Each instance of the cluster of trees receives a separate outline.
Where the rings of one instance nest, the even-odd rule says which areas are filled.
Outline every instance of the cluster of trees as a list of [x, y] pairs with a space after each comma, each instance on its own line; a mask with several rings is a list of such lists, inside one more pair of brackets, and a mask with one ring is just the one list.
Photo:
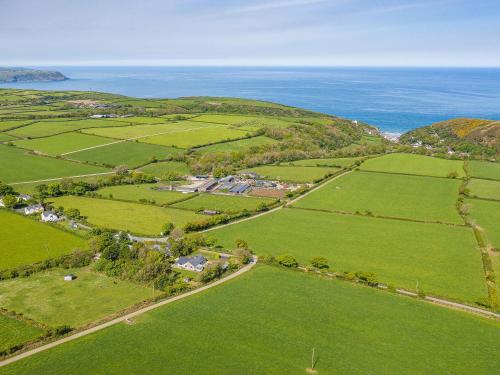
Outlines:
[[0, 197], [5, 207], [10, 208], [12, 208], [16, 206], [18, 202], [18, 195], [17, 193], [12, 186], [6, 184], [0, 181]]

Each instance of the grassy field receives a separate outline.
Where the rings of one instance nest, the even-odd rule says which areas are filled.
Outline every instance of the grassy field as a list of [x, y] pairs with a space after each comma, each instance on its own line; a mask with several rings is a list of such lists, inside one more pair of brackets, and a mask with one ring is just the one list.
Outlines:
[[319, 179], [330, 173], [334, 173], [340, 170], [339, 168], [331, 167], [310, 167], [276, 166], [262, 166], [253, 168], [243, 170], [245, 171], [252, 171], [258, 173], [262, 178], [273, 179], [288, 182], [296, 182], [300, 183], [313, 182], [314, 180]]
[[112, 139], [100, 137], [74, 132], [72, 133], [64, 133], [50, 137], [27, 140], [21, 140], [14, 142], [16, 146], [27, 149], [34, 150], [53, 156], [86, 148], [109, 143], [114, 141]]
[[273, 202], [274, 199], [239, 196], [208, 194], [200, 194], [194, 198], [174, 204], [173, 207], [182, 208], [192, 210], [202, 210], [200, 209], [216, 210], [222, 212], [239, 212], [245, 210], [249, 210], [249, 211], [257, 209], [262, 202], [268, 204]]
[[335, 271], [359, 271], [374, 272], [380, 281], [414, 290], [418, 279], [420, 289], [430, 293], [472, 301], [484, 296], [486, 292], [480, 254], [471, 229], [463, 227], [455, 227], [438, 224], [429, 224], [309, 211], [298, 209], [283, 209], [278, 212], [209, 232], [220, 244], [229, 249], [234, 248], [235, 240], [240, 238], [248, 241], [249, 245], [259, 254], [291, 254], [303, 263], [308, 263], [313, 256], [325, 256]]
[[34, 339], [41, 335], [42, 330], [40, 329], [4, 315], [0, 314], [0, 352], [6, 350], [15, 345], [18, 345], [23, 343]]
[[167, 173], [172, 172], [177, 173], [181, 175], [187, 175], [191, 173], [186, 163], [182, 162], [174, 161], [167, 161], [165, 162], [159, 162], [148, 165], [140, 168], [142, 172], [153, 175], [157, 177], [162, 178]]
[[[34, 122], [34, 120], [0, 120], [0, 131], [3, 131], [22, 126]], [[2, 99], [1, 96], [0, 99]]]
[[439, 221], [460, 224], [464, 223], [456, 208], [460, 180], [378, 173], [354, 171], [331, 182], [298, 201], [294, 205], [302, 208], [323, 209], [354, 213], [359, 212], [371, 211], [374, 215], [431, 221]]
[[[125, 367], [129, 373], [162, 374], [166, 372], [180, 374], [196, 373], [213, 374], [303, 374], [306, 368], [311, 366], [311, 351], [314, 347], [317, 358], [316, 369], [319, 374], [386, 374], [390, 373], [407, 374], [447, 373], [454, 374], [494, 374], [500, 365], [496, 350], [500, 335], [499, 323], [403, 297], [333, 280], [325, 280], [304, 274], [283, 271], [264, 266], [260, 267], [225, 285], [147, 313], [137, 318], [134, 325], [118, 324], [99, 332], [19, 361], [3, 369], [4, 374], [60, 373], [84, 374], [91, 373], [122, 374]], [[178, 329], [195, 325], [198, 329]], [[246, 329], [242, 329], [241, 322], [248, 322]]]
[[321, 167], [335, 167], [346, 168], [352, 166], [358, 160], [363, 159], [359, 157], [347, 157], [345, 158], [336, 158], [314, 159], [307, 159], [294, 161], [286, 164], [291, 165], [298, 166]]
[[13, 213], [0, 208], [0, 247], [2, 255], [0, 259], [0, 269], [7, 269], [16, 267], [21, 265], [34, 263], [45, 259], [57, 257], [70, 252], [75, 248], [86, 248], [85, 240], [64, 231], [59, 230], [47, 224], [40, 223]]
[[99, 166], [94, 166], [63, 160], [29, 154], [24, 150], [9, 146], [0, 145], [0, 158], [1, 162], [0, 175], [0, 180], [6, 183], [19, 182], [23, 182], [61, 177], [107, 172], [110, 170]]
[[163, 225], [167, 222], [171, 222], [177, 226], [182, 226], [188, 222], [196, 221], [204, 217], [190, 211], [159, 207], [155, 206], [102, 199], [98, 199], [70, 196], [50, 199], [57, 206], [62, 206], [66, 208], [78, 208], [83, 216], [86, 216], [89, 223], [99, 226], [119, 230], [128, 230], [134, 233], [149, 235], [160, 235]]
[[250, 138], [228, 142], [221, 143], [203, 147], [196, 149], [196, 151], [203, 153], [226, 152], [237, 152], [247, 150], [253, 147], [258, 147], [264, 145], [272, 144], [278, 142], [273, 139], [263, 136], [259, 136]]
[[16, 138], [5, 133], [0, 133], [0, 142], [8, 142], [16, 140]]
[[469, 167], [470, 173], [472, 177], [484, 178], [491, 179], [500, 180], [500, 163], [487, 162], [479, 161], [469, 161]]
[[466, 203], [469, 208], [469, 214], [471, 219], [478, 225], [485, 230], [489, 241], [496, 249], [500, 249], [500, 202], [485, 201], [481, 200], [467, 199]]
[[[22, 314], [27, 317], [50, 326], [57, 326], [66, 324], [75, 327], [80, 326], [111, 314], [152, 296], [152, 290], [123, 280], [110, 278], [100, 274], [93, 272], [86, 268], [70, 270], [62, 269], [55, 269], [35, 274], [26, 278], [17, 278], [0, 282], [0, 306]], [[63, 281], [63, 276], [72, 273], [78, 277], [72, 282]]]
[[112, 198], [116, 199], [132, 201], [138, 201], [142, 199], [146, 199], [150, 201], [154, 201], [158, 204], [169, 204], [178, 200], [187, 198], [189, 195], [174, 191], [163, 191], [157, 190], [159, 184], [144, 184], [140, 185], [125, 185], [108, 187], [101, 189], [97, 192], [106, 198], [112, 196]]
[[194, 121], [207, 122], [225, 124], [231, 125], [237, 127], [241, 127], [247, 129], [258, 129], [266, 126], [279, 127], [288, 127], [299, 119], [295, 118], [290, 121], [275, 117], [255, 116], [229, 115], [206, 114], [197, 117], [192, 120]]
[[137, 167], [150, 162], [153, 158], [160, 159], [179, 153], [180, 150], [162, 146], [142, 143], [138, 142], [130, 142], [126, 141], [97, 148], [73, 153], [66, 157], [76, 160], [113, 166], [125, 165], [131, 168]]
[[448, 160], [413, 154], [405, 154], [395, 153], [367, 160], [359, 167], [364, 170], [394, 173], [399, 173], [420, 175], [446, 177], [452, 172], [456, 172], [459, 177], [464, 177], [465, 173], [463, 167], [463, 162], [459, 160]]
[[494, 181], [490, 180], [478, 179], [473, 178], [469, 182], [467, 186], [472, 196], [476, 196], [482, 198], [500, 200], [500, 181]]

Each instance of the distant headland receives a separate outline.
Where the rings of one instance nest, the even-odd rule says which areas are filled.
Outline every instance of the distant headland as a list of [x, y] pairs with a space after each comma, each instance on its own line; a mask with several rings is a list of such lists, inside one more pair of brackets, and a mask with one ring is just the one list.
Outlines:
[[25, 82], [31, 82], [54, 81], [61, 81], [69, 79], [61, 73], [57, 71], [38, 70], [34, 69], [20, 68], [15, 67], [15, 68], [0, 67], [0, 83]]

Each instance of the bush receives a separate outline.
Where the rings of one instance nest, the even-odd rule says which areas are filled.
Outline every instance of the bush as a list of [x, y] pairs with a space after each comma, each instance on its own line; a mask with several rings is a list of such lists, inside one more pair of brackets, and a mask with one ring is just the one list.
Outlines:
[[326, 258], [322, 257], [316, 257], [311, 259], [311, 265], [316, 268], [321, 269], [325, 269], [329, 268], [328, 261]]
[[298, 267], [298, 263], [296, 259], [293, 256], [289, 255], [281, 255], [276, 257], [276, 261], [281, 265], [288, 268], [294, 268]]
[[274, 256], [267, 254], [266, 254], [259, 257], [259, 262], [266, 264], [270, 264], [271, 265], [276, 263], [276, 260]]
[[355, 273], [355, 275], [358, 279], [360, 282], [368, 284], [370, 286], [378, 286], [378, 281], [376, 280], [376, 276], [374, 273], [370, 272], [365, 272], [359, 271]]
[[206, 283], [210, 281], [220, 277], [224, 272], [224, 271], [221, 265], [217, 264], [217, 265], [207, 267], [200, 275], [199, 277], [199, 281]]
[[168, 222], [164, 224], [162, 228], [162, 234], [165, 236], [169, 235], [172, 231], [174, 228], [174, 224], [170, 222]]

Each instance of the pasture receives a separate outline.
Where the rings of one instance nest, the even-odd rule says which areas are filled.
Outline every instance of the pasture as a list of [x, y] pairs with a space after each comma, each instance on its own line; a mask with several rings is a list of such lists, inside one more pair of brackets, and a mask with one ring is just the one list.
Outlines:
[[205, 114], [196, 117], [191, 120], [195, 121], [224, 124], [251, 129], [257, 129], [268, 126], [273, 127], [288, 127], [299, 120], [298, 118], [294, 118], [291, 122], [277, 117], [253, 116], [249, 116], [225, 114]]
[[27, 153], [27, 151], [10, 146], [0, 145], [0, 158], [1, 162], [0, 175], [0, 180], [6, 183], [23, 182], [45, 179], [108, 172], [108, 169], [98, 166], [94, 166], [53, 158], [34, 155]]
[[35, 339], [42, 334], [42, 330], [38, 328], [18, 320], [14, 318], [9, 317], [0, 313], [0, 352], [7, 350], [12, 346], [19, 345], [25, 342]]
[[468, 183], [467, 187], [470, 191], [470, 195], [476, 197], [489, 199], [500, 200], [500, 181], [497, 181], [481, 179], [472, 178]]
[[75, 208], [79, 209], [82, 215], [86, 217], [88, 222], [94, 225], [117, 230], [130, 231], [134, 233], [148, 235], [155, 235], [159, 236], [162, 230], [162, 226], [167, 222], [171, 222], [176, 226], [182, 226], [189, 222], [196, 221], [205, 217], [190, 211], [170, 208], [166, 208], [149, 205], [101, 199], [70, 196], [49, 199], [56, 206], [62, 206], [65, 208]]
[[42, 153], [53, 156], [60, 155], [65, 153], [77, 151], [82, 149], [105, 144], [112, 142], [114, 141], [112, 139], [94, 136], [76, 132], [64, 133], [49, 137], [27, 140], [21, 140], [13, 142], [15, 146], [31, 150], [35, 150]]
[[207, 146], [202, 147], [195, 150], [202, 153], [230, 152], [238, 152], [247, 150], [253, 147], [259, 147], [264, 145], [268, 145], [277, 143], [277, 141], [273, 139], [263, 136], [258, 136], [256, 137], [248, 138], [229, 142], [225, 142]]
[[275, 200], [268, 198], [262, 198], [241, 196], [210, 194], [200, 194], [195, 197], [175, 204], [172, 207], [182, 208], [195, 211], [202, 210], [215, 210], [220, 212], [231, 213], [240, 212], [244, 210], [252, 211], [257, 209], [262, 203], [267, 204], [272, 204]]
[[307, 183], [311, 183], [316, 180], [324, 177], [329, 174], [332, 174], [339, 171], [339, 168], [331, 167], [310, 167], [288, 166], [262, 166], [246, 169], [243, 171], [251, 171], [260, 175], [260, 177], [273, 180], [277, 180], [286, 182]]
[[16, 138], [12, 136], [5, 133], [0, 133], [0, 142], [7, 142], [16, 140]]
[[442, 177], [447, 177], [452, 173], [456, 173], [458, 178], [465, 177], [465, 172], [463, 168], [463, 161], [442, 159], [427, 156], [411, 154], [394, 153], [366, 160], [360, 167], [362, 170], [382, 172], [407, 174]]
[[181, 152], [181, 150], [157, 145], [148, 144], [137, 142], [125, 141], [70, 154], [67, 158], [80, 161], [99, 164], [109, 166], [116, 166], [125, 165], [130, 168], [134, 168], [148, 163], [155, 159], [163, 159]]
[[[265, 266], [259, 267], [229, 283], [138, 316], [132, 325], [118, 324], [93, 334], [37, 354], [3, 368], [3, 374], [86, 373], [122, 374], [125, 367], [129, 373], [162, 374], [166, 372], [180, 374], [196, 373], [217, 374], [303, 374], [311, 364], [311, 349], [315, 348], [317, 370], [319, 374], [345, 373], [369, 374], [388, 374], [388, 364], [400, 374], [429, 373], [493, 374], [500, 365], [496, 346], [500, 338], [500, 323], [369, 288], [300, 273], [288, 272]], [[242, 322], [248, 322], [246, 329], [242, 329]], [[180, 327], [199, 327], [196, 329], [180, 329]]]
[[143, 184], [139, 185], [125, 185], [106, 187], [99, 190], [96, 192], [106, 198], [110, 197], [110, 198], [129, 201], [139, 201], [143, 199], [154, 202], [159, 205], [169, 204], [179, 200], [188, 198], [191, 194], [185, 194], [176, 191], [158, 190], [159, 184]]
[[0, 120], [0, 131], [5, 131], [14, 128], [26, 125], [31, 123], [35, 121], [33, 120]]
[[186, 175], [190, 174], [190, 170], [186, 163], [182, 162], [174, 161], [166, 161], [164, 162], [160, 162], [149, 164], [145, 166], [140, 168], [140, 172], [141, 171], [147, 174], [153, 175], [159, 178], [161, 178], [168, 173], [176, 173], [180, 175]]
[[418, 280], [421, 290], [430, 293], [475, 302], [478, 298], [486, 295], [485, 283], [480, 254], [471, 228], [365, 217], [287, 208], [276, 212], [209, 232], [224, 248], [233, 249], [236, 239], [245, 239], [257, 254], [270, 254], [274, 255], [289, 254], [295, 257], [300, 262], [306, 264], [315, 256], [323, 256], [329, 260], [332, 268], [337, 271], [356, 271], [375, 272], [379, 281], [414, 290]]
[[475, 223], [485, 230], [488, 240], [495, 249], [500, 249], [500, 202], [487, 201], [474, 199], [467, 199], [465, 203], [468, 207], [469, 216]]
[[297, 166], [320, 167], [330, 167], [347, 168], [353, 166], [355, 162], [363, 159], [360, 157], [348, 157], [344, 158], [336, 158], [314, 159], [310, 159], [298, 160], [291, 162], [285, 164], [287, 165]]
[[364, 213], [368, 211], [377, 216], [394, 217], [427, 221], [438, 221], [459, 224], [464, 224], [463, 220], [456, 209], [456, 204], [461, 181], [453, 179], [443, 179], [415, 176], [354, 171], [334, 180], [295, 203], [294, 206], [302, 208], [322, 209], [354, 213], [359, 212]]
[[473, 177], [489, 179], [500, 180], [500, 162], [493, 162], [479, 161], [473, 160], [469, 161], [469, 165], [470, 175]]
[[[22, 314], [26, 317], [50, 326], [68, 325], [76, 327], [89, 323], [118, 311], [152, 296], [151, 289], [129, 282], [112, 278], [94, 272], [87, 268], [77, 269], [54, 269], [34, 274], [28, 277], [0, 281], [0, 306]], [[78, 277], [70, 282], [63, 280], [64, 275], [72, 273]]]
[[55, 258], [65, 254], [70, 253], [73, 249], [78, 248], [82, 249], [86, 247], [86, 242], [81, 238], [64, 231], [57, 229], [51, 225], [38, 222], [7, 211], [4, 209], [0, 209], [0, 247], [1, 251], [0, 266], [0, 270], [14, 268], [23, 265], [38, 262], [50, 258]]

